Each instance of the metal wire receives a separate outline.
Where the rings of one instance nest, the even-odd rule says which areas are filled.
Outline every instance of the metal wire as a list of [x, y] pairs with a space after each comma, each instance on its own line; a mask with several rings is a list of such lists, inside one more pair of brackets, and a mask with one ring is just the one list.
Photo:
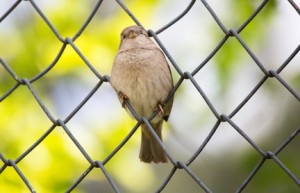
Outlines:
[[[51, 63], [43, 70], [33, 77], [19, 78], [17, 74], [3, 58], [0, 58], [1, 68], [14, 79], [15, 83], [11, 88], [0, 97], [0, 102], [6, 99], [20, 87], [26, 86], [47, 117], [52, 122], [52, 126], [36, 141], [24, 152], [14, 160], [7, 158], [4, 154], [0, 152], [0, 174], [9, 167], [13, 168], [24, 183], [30, 192], [35, 192], [34, 188], [18, 166], [18, 163], [31, 153], [41, 142], [47, 138], [50, 133], [58, 127], [62, 128], [88, 162], [90, 165], [81, 175], [74, 179], [74, 183], [69, 188], [66, 192], [70, 192], [78, 186], [92, 170], [99, 169], [105, 176], [115, 193], [120, 192], [118, 186], [110, 173], [106, 170], [105, 166], [127, 142], [137, 130], [141, 123], [146, 124], [149, 130], [165, 152], [173, 167], [157, 189], [156, 192], [160, 192], [164, 190], [175, 173], [180, 169], [185, 171], [199, 186], [204, 192], [212, 192], [210, 187], [201, 180], [201, 176], [197, 176], [189, 166], [200, 154], [217, 131], [222, 122], [226, 122], [242, 136], [245, 141], [251, 145], [261, 158], [248, 176], [237, 189], [236, 192], [242, 192], [249, 183], [268, 159], [273, 160], [291, 179], [300, 188], [300, 182], [299, 177], [280, 160], [278, 156], [295, 138], [300, 132], [300, 126], [280, 145], [273, 151], [264, 152], [262, 148], [252, 140], [250, 136], [232, 120], [232, 119], [256, 93], [267, 80], [273, 78], [279, 82], [299, 103], [300, 101], [300, 94], [288, 84], [280, 75], [282, 71], [293, 59], [298, 53], [300, 49], [300, 44], [294, 50], [277, 70], [268, 70], [266, 66], [258, 58], [239, 34], [255, 19], [269, 2], [268, 0], [264, 0], [253, 13], [237, 30], [233, 29], [228, 30], [207, 1], [203, 0], [196, 2], [196, 0], [192, 0], [180, 14], [159, 29], [155, 31], [151, 29], [147, 30], [149, 35], [153, 37], [165, 54], [180, 77], [164, 103], [166, 102], [174, 95], [183, 82], [188, 81], [194, 86], [206, 103], [215, 117], [216, 121], [210, 132], [200, 146], [189, 159], [185, 163], [180, 160], [176, 160], [160, 140], [151, 126], [149, 122], [158, 112], [154, 112], [150, 117], [139, 117], [135, 112], [128, 101], [125, 102], [128, 108], [132, 113], [136, 119], [137, 123], [131, 131], [121, 142], [103, 161], [95, 160], [90, 156], [65, 124], [73, 118], [73, 117], [86, 103], [103, 84], [109, 84], [109, 76], [100, 74], [88, 60], [74, 42], [84, 31], [94, 17], [99, 8], [102, 4], [102, 0], [99, 0], [86, 20], [75, 35], [71, 38], [67, 37], [64, 39], [58, 31], [35, 2], [34, 0], [28, 0], [34, 9], [60, 42], [62, 43], [61, 48]], [[263, 72], [264, 76], [253, 88], [250, 92], [236, 107], [232, 112], [226, 115], [218, 111], [202, 89], [194, 77], [215, 55], [229, 38], [235, 38], [250, 56], [259, 69]], [[57, 118], [52, 115], [43, 101], [32, 86], [33, 82], [38, 81], [54, 67], [64, 53], [65, 49], [69, 44], [99, 81], [90, 92], [64, 120]], [[220, 28], [224, 33], [224, 37], [204, 60], [190, 72], [183, 72], [182, 70], [157, 36], [157, 34], [162, 33], [183, 18], [197, 3], [201, 3], [207, 10]], [[120, 0], [115, 0], [118, 4], [136, 24], [142, 26], [142, 23], [134, 15], [132, 10], [128, 9], [125, 3]], [[23, 1], [17, 0], [0, 18], [0, 22], [6, 19]], [[299, 6], [293, 0], [287, 0], [290, 4], [300, 16]]]

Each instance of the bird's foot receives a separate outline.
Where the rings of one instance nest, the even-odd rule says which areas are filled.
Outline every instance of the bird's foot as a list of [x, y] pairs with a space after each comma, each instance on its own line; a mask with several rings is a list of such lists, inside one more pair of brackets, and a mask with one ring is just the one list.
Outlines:
[[157, 111], [159, 116], [162, 116], [164, 112], [163, 108], [163, 104], [159, 102], [157, 105]]
[[128, 100], [129, 99], [124, 93], [120, 92], [119, 91], [118, 96], [121, 102], [123, 109], [125, 106], [125, 100]]

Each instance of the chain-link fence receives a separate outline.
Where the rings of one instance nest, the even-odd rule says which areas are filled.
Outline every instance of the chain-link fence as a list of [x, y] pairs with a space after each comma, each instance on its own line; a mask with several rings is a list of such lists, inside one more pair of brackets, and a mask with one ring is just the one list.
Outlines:
[[[50, 65], [32, 78], [20, 78], [5, 59], [0, 58], [1, 70], [10, 75], [15, 81], [14, 85], [0, 97], [1, 102], [7, 99], [17, 90], [21, 87], [27, 87], [30, 92], [40, 107], [52, 123], [51, 127], [20, 156], [12, 160], [0, 151], [0, 175], [8, 168], [13, 168], [24, 183], [31, 192], [35, 192], [35, 188], [19, 166], [19, 163], [44, 141], [48, 136], [52, 132], [59, 127], [63, 129], [89, 163], [89, 167], [83, 172], [81, 176], [74, 177], [74, 184], [65, 192], [70, 192], [78, 186], [92, 170], [100, 170], [105, 176], [115, 192], [120, 192], [116, 181], [108, 171], [105, 166], [117, 153], [128, 141], [139, 127], [141, 123], [145, 123], [155, 138], [163, 148], [169, 160], [173, 167], [157, 189], [156, 192], [162, 192], [174, 175], [179, 170], [183, 170], [190, 176], [190, 180], [194, 180], [199, 186], [199, 191], [212, 192], [212, 187], [208, 185], [202, 180], [201, 176], [196, 175], [190, 166], [199, 155], [205, 148], [208, 143], [214, 136], [216, 131], [219, 129], [222, 122], [226, 122], [241, 135], [244, 140], [249, 143], [261, 158], [253, 169], [236, 190], [236, 192], [242, 192], [268, 159], [273, 160], [290, 178], [300, 189], [300, 183], [299, 174], [293, 173], [278, 156], [296, 138], [300, 131], [300, 125], [292, 132], [288, 138], [278, 146], [275, 150], [266, 152], [257, 144], [251, 138], [232, 118], [239, 113], [245, 105], [269, 79], [276, 79], [285, 90], [291, 94], [299, 104], [300, 98], [300, 94], [279, 75], [290, 63], [300, 50], [300, 43], [294, 50], [277, 69], [268, 69], [266, 66], [254, 53], [239, 34], [251, 23], [254, 18], [259, 17], [259, 14], [270, 1], [266, 0], [262, 1], [249, 18], [237, 29], [228, 29], [226, 27], [207, 1], [203, 0], [199, 1], [193, 0], [189, 3], [182, 13], [158, 30], [148, 30], [149, 35], [155, 40], [163, 51], [170, 62], [170, 65], [180, 77], [167, 99], [174, 95], [183, 82], [188, 82], [194, 86], [202, 97], [217, 120], [207, 136], [200, 146], [186, 162], [175, 159], [165, 146], [160, 142], [149, 122], [156, 114], [155, 111], [150, 118], [140, 117], [136, 117], [136, 124], [119, 145], [102, 161], [94, 160], [87, 152], [66, 125], [74, 116], [86, 103], [103, 84], [109, 85], [109, 76], [101, 73], [94, 67], [76, 45], [74, 42], [85, 30], [101, 6], [103, 0], [99, 0], [82, 26], [74, 36], [64, 38], [56, 29], [46, 15], [33, 0], [24, 1], [18, 0], [1, 16], [0, 21], [1, 23], [14, 12], [15, 8], [24, 3], [29, 3], [56, 36], [57, 40], [61, 42], [61, 49]], [[248, 95], [240, 102], [232, 112], [228, 114], [224, 114], [216, 109], [213, 103], [198, 83], [194, 77], [220, 50], [225, 43], [230, 38], [236, 39], [249, 55], [260, 70], [264, 74]], [[99, 80], [99, 81], [90, 92], [67, 117], [63, 119], [54, 117], [48, 109], [44, 102], [32, 86], [33, 83], [38, 81], [49, 72], [50, 72], [64, 53], [68, 44], [80, 57], [92, 72]], [[168, 28], [182, 19], [196, 4], [205, 7], [224, 34], [223, 38], [219, 43], [196, 68], [191, 71], [184, 72], [176, 62], [160, 40], [157, 35], [164, 32]], [[127, 6], [123, 1], [115, 0], [119, 5], [137, 25], [144, 26]], [[291, 7], [291, 12], [294, 11], [299, 15], [300, 11], [298, 4], [291, 0], [286, 1]], [[127, 101], [126, 106], [134, 113], [134, 110]], [[5, 123], [1, 123], [1, 127], [5, 127]], [[105, 190], [100, 190], [100, 192], [105, 192]]]

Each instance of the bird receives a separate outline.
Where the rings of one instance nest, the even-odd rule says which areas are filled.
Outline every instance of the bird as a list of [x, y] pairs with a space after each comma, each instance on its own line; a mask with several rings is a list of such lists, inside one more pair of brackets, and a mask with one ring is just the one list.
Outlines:
[[[171, 97], [165, 105], [164, 102], [174, 87], [171, 71], [165, 56], [158, 46], [150, 39], [147, 32], [141, 26], [134, 25], [125, 28], [121, 33], [121, 41], [116, 56], [115, 56], [111, 72], [110, 82], [115, 91], [122, 106], [132, 118], [133, 116], [127, 107], [125, 101], [129, 102], [132, 107], [138, 116], [148, 118], [157, 110], [157, 114], [150, 122], [152, 127], [161, 141], [162, 141], [162, 129], [163, 121], [167, 121], [171, 112], [174, 96]], [[155, 139], [147, 127], [145, 123], [141, 123], [141, 128], [142, 132], [141, 137], [141, 144], [139, 157], [142, 162], [149, 163], [165, 163], [168, 161], [163, 149]]]

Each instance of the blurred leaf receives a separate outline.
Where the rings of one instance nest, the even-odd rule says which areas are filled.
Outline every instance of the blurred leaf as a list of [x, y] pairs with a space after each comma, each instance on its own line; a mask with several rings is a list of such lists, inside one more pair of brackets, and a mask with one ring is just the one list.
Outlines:
[[[230, 79], [234, 72], [233, 70], [237, 65], [241, 64], [244, 59], [242, 56], [246, 55], [246, 51], [234, 37], [230, 37], [225, 43], [221, 49], [220, 54], [215, 54], [217, 55], [213, 59], [216, 63], [217, 73], [221, 87], [221, 91], [222, 93], [226, 91], [228, 87]], [[246, 26], [240, 34], [241, 38], [247, 43], [251, 50], [255, 50], [255, 48], [261, 45], [261, 41], [266, 37], [268, 30], [268, 26], [276, 9], [277, 1], [272, 1], [265, 6], [258, 14], [260, 19], [255, 18]], [[231, 11], [226, 11], [224, 17], [221, 18], [221, 20], [224, 24], [227, 30], [233, 29], [236, 30], [240, 28], [246, 21], [255, 11], [261, 3], [261, 1], [246, 1], [233, 0], [229, 3]], [[220, 29], [216, 30], [215, 23], [212, 32], [216, 36], [215, 40], [219, 43], [220, 39]]]

